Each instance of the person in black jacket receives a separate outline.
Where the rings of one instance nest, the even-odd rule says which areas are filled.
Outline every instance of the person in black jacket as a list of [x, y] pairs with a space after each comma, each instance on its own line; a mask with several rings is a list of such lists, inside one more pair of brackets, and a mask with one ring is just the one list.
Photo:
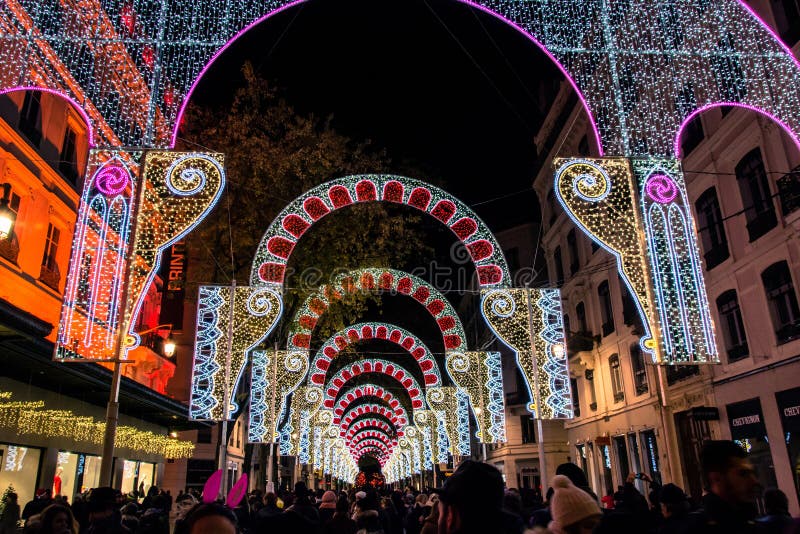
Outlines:
[[754, 468], [745, 451], [733, 441], [706, 441], [701, 452], [701, 464], [704, 481], [708, 493], [703, 497], [701, 510], [690, 515], [690, 525], [686, 532], [700, 534], [731, 533], [740, 534], [759, 533], [764, 531], [755, 521], [756, 514], [755, 499], [759, 485]]
[[659, 523], [657, 530], [658, 534], [679, 534], [686, 531], [688, 527], [689, 515], [691, 507], [688, 497], [682, 489], [676, 485], [671, 483], [663, 486], [660, 490], [658, 497], [661, 515], [663, 518]]
[[516, 518], [511, 517], [502, 510], [504, 491], [502, 476], [495, 466], [466, 459], [445, 482], [442, 488], [435, 490], [439, 497], [439, 515], [438, 534], [471, 534], [476, 533], [508, 534], [517, 532]]

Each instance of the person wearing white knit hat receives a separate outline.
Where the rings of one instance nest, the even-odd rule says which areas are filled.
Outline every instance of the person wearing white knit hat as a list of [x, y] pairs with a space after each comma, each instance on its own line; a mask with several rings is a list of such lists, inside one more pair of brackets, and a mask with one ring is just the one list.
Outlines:
[[552, 479], [551, 486], [554, 490], [550, 506], [551, 514], [553, 519], [547, 527], [555, 534], [590, 534], [600, 521], [602, 514], [598, 504], [588, 493], [577, 487], [565, 475], [557, 475]]

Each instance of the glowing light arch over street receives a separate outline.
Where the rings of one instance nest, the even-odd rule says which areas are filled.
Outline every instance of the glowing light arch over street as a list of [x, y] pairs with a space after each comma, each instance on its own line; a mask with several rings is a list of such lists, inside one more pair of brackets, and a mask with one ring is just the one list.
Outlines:
[[329, 409], [333, 408], [341, 390], [348, 382], [362, 375], [379, 374], [395, 381], [408, 393], [412, 409], [424, 409], [424, 391], [410, 372], [399, 364], [383, 359], [367, 359], [357, 361], [344, 368], [328, 379], [324, 388], [325, 395], [323, 406]]
[[376, 414], [384, 417], [390, 421], [398, 429], [398, 433], [402, 432], [402, 427], [408, 423], [408, 419], [400, 416], [390, 407], [387, 401], [380, 399], [383, 404], [371, 403], [366, 403], [350, 407], [340, 416], [334, 416], [333, 424], [338, 425], [343, 430], [347, 428], [361, 417], [368, 414]]
[[356, 419], [352, 424], [348, 426], [346, 431], [343, 430], [340, 434], [340, 437], [344, 437], [346, 439], [351, 439], [359, 430], [367, 428], [381, 430], [388, 435], [395, 433], [397, 429], [394, 426], [374, 417]]
[[431, 352], [421, 340], [410, 332], [400, 327], [386, 323], [367, 322], [352, 325], [332, 335], [318, 350], [310, 366], [308, 382], [318, 385], [324, 384], [326, 374], [333, 359], [350, 344], [368, 340], [382, 340], [391, 342], [407, 351], [418, 363], [424, 379], [425, 386], [432, 386], [441, 385], [442, 381], [438, 365], [432, 356]]
[[406, 205], [426, 213], [449, 228], [452, 232], [466, 247], [478, 273], [478, 282], [482, 287], [510, 285], [510, 276], [503, 252], [492, 233], [481, 219], [468, 207], [456, 198], [436, 187], [418, 180], [401, 176], [372, 174], [350, 176], [333, 180], [311, 189], [290, 203], [275, 219], [265, 233], [257, 250], [251, 271], [251, 285], [267, 283], [283, 285], [285, 281], [285, 269], [294, 248], [302, 237], [316, 222], [337, 210], [354, 204], [380, 201]]
[[347, 410], [349, 404], [360, 398], [371, 397], [379, 399], [385, 402], [393, 411], [398, 416], [400, 426], [405, 426], [411, 420], [405, 408], [402, 404], [391, 392], [384, 389], [383, 387], [372, 384], [367, 384], [354, 387], [340, 394], [333, 409], [334, 413], [333, 425], [338, 425], [342, 417]]
[[333, 284], [320, 286], [314, 294], [308, 296], [296, 313], [291, 323], [293, 327], [289, 333], [289, 346], [297, 350], [308, 350], [311, 342], [311, 336], [320, 316], [324, 314], [331, 302], [339, 298], [342, 294], [360, 291], [386, 291], [411, 297], [424, 307], [436, 322], [443, 336], [443, 342], [446, 350], [453, 350], [460, 347], [466, 347], [466, 335], [459, 316], [446, 298], [433, 286], [420, 278], [400, 270], [392, 269], [367, 268], [354, 270], [337, 276]]
[[[635, 9], [628, 3], [562, 0], [519, 2], [507, 0], [462, 0], [462, 3], [497, 18], [525, 36], [561, 70], [584, 104], [603, 150], [626, 156], [667, 156], [680, 123], [693, 109], [737, 97], [736, 101], [764, 109], [800, 132], [800, 67], [789, 49], [743, 0], [688, 0], [679, 4], [668, 0], [649, 1], [647, 9]], [[174, 146], [181, 118], [192, 92], [211, 64], [239, 37], [276, 14], [300, 4], [297, 0], [178, 0], [165, 9], [153, 9], [154, 0], [135, 0], [125, 3], [78, 9], [72, 4], [64, 4], [57, 23], [47, 3], [5, 3], [0, 10], [5, 19], [13, 21], [2, 34], [4, 67], [0, 75], [0, 91], [22, 86], [36, 86], [64, 92], [77, 102], [88, 101], [87, 96], [105, 95], [87, 109], [99, 147], [165, 148]], [[113, 76], [90, 76], [94, 71], [113, 72]], [[97, 46], [97, 28], [101, 28], [102, 48]], [[694, 94], [688, 98], [685, 89], [690, 83]], [[112, 105], [112, 93], [120, 105]]]

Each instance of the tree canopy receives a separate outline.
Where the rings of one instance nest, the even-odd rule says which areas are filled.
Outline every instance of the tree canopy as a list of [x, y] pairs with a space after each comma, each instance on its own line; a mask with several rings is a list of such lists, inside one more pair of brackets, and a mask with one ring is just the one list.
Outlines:
[[[189, 294], [195, 295], [197, 284], [228, 283], [234, 277], [242, 283], [249, 279], [254, 254], [266, 228], [284, 207], [296, 197], [314, 186], [344, 175], [388, 172], [392, 162], [385, 151], [366, 140], [354, 140], [334, 130], [331, 124], [332, 118], [298, 113], [269, 82], [258, 75], [249, 63], [242, 67], [244, 83], [235, 93], [231, 105], [212, 107], [191, 106], [187, 112], [180, 143], [183, 150], [201, 149], [225, 153], [227, 187], [217, 207], [187, 239], [190, 252]], [[286, 302], [289, 318], [293, 307], [318, 286], [329, 281], [331, 274], [360, 267], [385, 267], [406, 268], [416, 265], [431, 253], [420, 216], [406, 207], [374, 202], [344, 208], [317, 222], [296, 246], [288, 266]], [[375, 299], [366, 295], [356, 295], [340, 306], [333, 306], [318, 328], [319, 336], [327, 336], [358, 318]]]

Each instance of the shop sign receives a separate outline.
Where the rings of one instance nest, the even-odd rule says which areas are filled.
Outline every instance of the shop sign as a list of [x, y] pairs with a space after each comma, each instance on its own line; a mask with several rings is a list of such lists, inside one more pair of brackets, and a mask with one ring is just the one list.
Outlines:
[[742, 439], [763, 438], [766, 434], [766, 427], [764, 421], [759, 399], [755, 398], [749, 400], [727, 405], [728, 420], [731, 430], [732, 440]]
[[610, 445], [611, 441], [610, 437], [606, 436], [597, 436], [594, 441], [598, 445]]
[[786, 433], [800, 433], [800, 388], [795, 388], [783, 391], [776, 393], [776, 399], [783, 427]]
[[182, 240], [175, 243], [164, 252], [161, 264], [160, 275], [164, 282], [159, 324], [171, 324], [175, 330], [181, 330], [183, 323], [183, 313], [185, 293], [187, 257], [186, 242]]

